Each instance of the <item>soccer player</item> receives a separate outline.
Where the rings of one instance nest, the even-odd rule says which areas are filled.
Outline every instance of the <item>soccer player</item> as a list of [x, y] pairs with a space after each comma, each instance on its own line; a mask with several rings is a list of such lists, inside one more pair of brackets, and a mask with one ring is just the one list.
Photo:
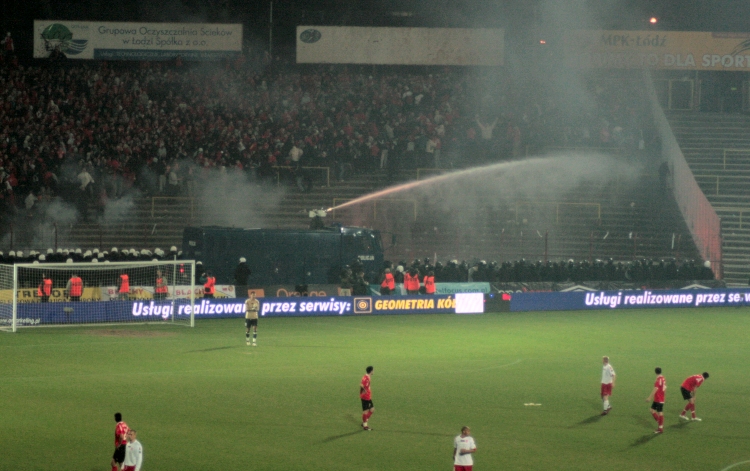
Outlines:
[[255, 292], [251, 291], [248, 298], [245, 303], [246, 317], [246, 342], [249, 347], [250, 343], [250, 331], [252, 327], [253, 333], [252, 346], [256, 346], [257, 336], [258, 312], [260, 308], [259, 302], [255, 297]]
[[470, 434], [470, 429], [467, 425], [461, 428], [461, 434], [455, 437], [454, 442], [453, 456], [454, 464], [454, 471], [472, 471], [473, 465], [473, 461], [472, 454], [476, 452], [477, 448], [473, 438]]
[[366, 369], [366, 373], [361, 380], [360, 389], [360, 395], [363, 413], [362, 416], [362, 427], [364, 431], [369, 431], [368, 421], [374, 412], [374, 405], [371, 399], [371, 391], [370, 382], [374, 367], [369, 365]]
[[655, 367], [655, 372], [657, 376], [655, 381], [653, 390], [646, 400], [648, 402], [652, 402], [650, 411], [655, 420], [657, 421], [658, 427], [654, 433], [658, 434], [663, 433], [663, 425], [664, 421], [663, 416], [663, 408], [665, 400], [665, 392], [667, 388], [665, 377], [661, 374], [663, 370], [659, 367]]
[[137, 439], [137, 432], [131, 428], [127, 434], [127, 442], [125, 456], [123, 463], [122, 471], [140, 471], [143, 460], [143, 448], [141, 444]]
[[602, 416], [608, 414], [612, 408], [609, 402], [609, 399], [612, 394], [612, 390], [615, 385], [616, 374], [612, 366], [609, 362], [609, 357], [604, 355], [603, 360], [602, 380], [601, 389], [601, 395], [603, 403], [603, 410], [601, 414]]
[[684, 409], [680, 415], [680, 419], [689, 420], [686, 414], [689, 409], [691, 411], [692, 421], [701, 421], [701, 419], [696, 417], [695, 404], [695, 399], [696, 389], [702, 385], [702, 384], [709, 376], [708, 371], [701, 374], [688, 377], [682, 384], [680, 389], [683, 397], [688, 402]]
[[118, 411], [114, 416], [116, 422], [115, 435], [115, 449], [111, 463], [111, 471], [118, 471], [118, 467], [121, 466], [124, 461], [127, 442], [127, 436], [129, 429], [128, 425], [122, 420], [122, 415]]

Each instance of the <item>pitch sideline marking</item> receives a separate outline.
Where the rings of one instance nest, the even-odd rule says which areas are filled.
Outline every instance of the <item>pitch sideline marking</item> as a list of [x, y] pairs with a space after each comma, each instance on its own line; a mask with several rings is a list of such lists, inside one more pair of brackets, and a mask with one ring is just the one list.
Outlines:
[[736, 463], [735, 463], [721, 470], [722, 471], [727, 471], [731, 469], [741, 465], [750, 463], [750, 460], [746, 460], [748, 461], [744, 461]]

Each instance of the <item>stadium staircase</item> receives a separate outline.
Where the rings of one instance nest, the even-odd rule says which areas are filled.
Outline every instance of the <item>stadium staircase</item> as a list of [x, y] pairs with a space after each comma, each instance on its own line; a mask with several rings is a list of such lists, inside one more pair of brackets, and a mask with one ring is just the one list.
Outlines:
[[[576, 188], [558, 201], [539, 204], [520, 204], [498, 209], [486, 209], [486, 213], [469, 233], [450, 223], [451, 215], [425, 210], [426, 206], [418, 202], [407, 210], [406, 224], [394, 226], [384, 209], [380, 218], [362, 223], [361, 219], [352, 219], [341, 213], [332, 216], [343, 223], [366, 225], [383, 230], [386, 255], [392, 260], [436, 257], [440, 260], [481, 258], [500, 261], [524, 258], [531, 260], [604, 259], [612, 258], [621, 261], [645, 258], [660, 259], [673, 257], [694, 259], [698, 256], [675, 202], [659, 193], [656, 175], [644, 175], [635, 187], [618, 184], [597, 190], [585, 187]], [[183, 227], [201, 224], [203, 210], [192, 199], [157, 197], [136, 199], [131, 210], [107, 224], [77, 224], [71, 227], [68, 238], [73, 246], [106, 250], [114, 246], [121, 248], [181, 247]], [[344, 182], [330, 182], [330, 186], [316, 185], [310, 192], [300, 193], [290, 181], [285, 187], [283, 199], [277, 208], [260, 215], [266, 228], [305, 228], [309, 226], [308, 210], [331, 207], [388, 186], [385, 173], [376, 172], [368, 175], [360, 175]], [[415, 170], [404, 170], [397, 175], [396, 181], [407, 181], [428, 176]]]
[[724, 279], [729, 283], [746, 284], [750, 275], [750, 118], [744, 115], [689, 112], [691, 113], [671, 113], [667, 116], [675, 136], [685, 157], [700, 187], [722, 220]]

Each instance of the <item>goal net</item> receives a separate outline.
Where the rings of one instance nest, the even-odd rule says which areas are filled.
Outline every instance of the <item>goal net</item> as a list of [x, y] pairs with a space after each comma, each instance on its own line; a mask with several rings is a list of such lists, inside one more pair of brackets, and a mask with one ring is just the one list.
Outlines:
[[194, 261], [170, 261], [93, 263], [60, 263], [0, 265], [0, 329], [13, 331], [26, 326], [134, 323], [169, 323], [194, 326], [194, 302], [196, 295]]

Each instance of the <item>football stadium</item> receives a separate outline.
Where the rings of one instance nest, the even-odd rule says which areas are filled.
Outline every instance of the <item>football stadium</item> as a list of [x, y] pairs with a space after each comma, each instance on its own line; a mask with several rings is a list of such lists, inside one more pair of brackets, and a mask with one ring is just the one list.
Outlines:
[[749, 384], [743, 372], [750, 318], [750, 190], [750, 8], [736, 1], [534, 0], [439, 2], [364, 0], [290, 1], [176, 0], [161, 2], [5, 2], [0, 28], [0, 386], [2, 394], [0, 470], [499, 470], [750, 470]]

